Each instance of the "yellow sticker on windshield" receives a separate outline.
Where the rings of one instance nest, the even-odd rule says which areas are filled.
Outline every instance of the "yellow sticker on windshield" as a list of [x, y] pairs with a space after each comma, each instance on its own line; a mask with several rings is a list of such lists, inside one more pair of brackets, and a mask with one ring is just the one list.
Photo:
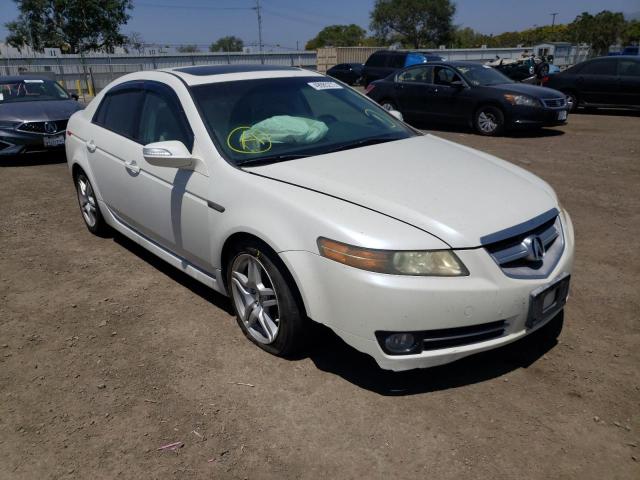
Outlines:
[[227, 146], [234, 152], [245, 154], [254, 154], [267, 152], [272, 148], [272, 144], [270, 136], [264, 132], [248, 126], [240, 126], [233, 129], [229, 134], [227, 138]]

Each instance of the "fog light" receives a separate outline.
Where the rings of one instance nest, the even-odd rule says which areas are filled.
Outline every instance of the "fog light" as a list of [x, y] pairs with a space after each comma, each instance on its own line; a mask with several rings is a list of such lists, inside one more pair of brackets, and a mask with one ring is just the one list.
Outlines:
[[396, 333], [388, 336], [385, 340], [385, 346], [388, 351], [392, 353], [406, 353], [410, 351], [414, 348], [415, 344], [415, 338], [413, 334], [409, 333]]

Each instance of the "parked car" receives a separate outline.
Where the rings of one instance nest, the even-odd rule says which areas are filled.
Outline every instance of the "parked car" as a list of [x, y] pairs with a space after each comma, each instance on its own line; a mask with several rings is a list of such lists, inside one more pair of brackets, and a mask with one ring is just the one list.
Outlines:
[[350, 345], [372, 356], [384, 369], [401, 370], [438, 365], [518, 340], [547, 324], [553, 337], [560, 329], [574, 255], [574, 236], [571, 221], [549, 185], [529, 172], [484, 153], [415, 131], [361, 94], [317, 73], [291, 67], [226, 65], [137, 72], [120, 77], [105, 88], [85, 110], [72, 115], [68, 126], [67, 157], [84, 220], [89, 231], [99, 234], [112, 227], [182, 271], [230, 298], [242, 330], [251, 341], [272, 354], [286, 355], [299, 348], [309, 319], [327, 325]]
[[640, 108], [640, 57], [634, 56], [615, 56], [597, 58], [580, 63], [558, 74], [549, 77], [545, 80], [544, 85], [562, 92], [567, 96], [570, 110], [575, 110], [579, 107], [609, 108], [611, 107]]
[[373, 81], [384, 78], [391, 74], [408, 66], [430, 62], [446, 60], [441, 56], [425, 52], [390, 50], [380, 50], [373, 53], [367, 60], [363, 69], [363, 78], [362, 83], [366, 86]]
[[31, 76], [0, 77], [0, 155], [6, 156], [60, 149], [64, 146], [66, 125], [71, 114], [83, 108], [77, 101], [77, 96], [70, 95], [62, 86], [52, 80]]
[[493, 67], [509, 78], [515, 81], [533, 84], [537, 83], [550, 73], [552, 64], [549, 63], [546, 58], [540, 57], [531, 56], [515, 59], [497, 59], [486, 63], [486, 65]]
[[361, 78], [362, 78], [363, 64], [359, 63], [342, 63], [344, 64], [339, 64], [327, 70], [328, 75], [341, 81], [349, 85], [354, 85], [360, 82]]
[[399, 110], [408, 121], [421, 121], [467, 125], [474, 128], [482, 135], [498, 135], [509, 129], [563, 125], [567, 120], [567, 105], [565, 95], [552, 89], [515, 82], [491, 67], [475, 63], [458, 62], [440, 63], [409, 67], [385, 79], [371, 83], [366, 90], [367, 95], [388, 110]]

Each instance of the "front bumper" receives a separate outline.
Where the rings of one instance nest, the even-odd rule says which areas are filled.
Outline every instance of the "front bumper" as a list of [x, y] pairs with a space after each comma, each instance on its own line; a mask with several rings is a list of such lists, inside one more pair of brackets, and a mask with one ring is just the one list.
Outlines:
[[[10, 156], [28, 153], [34, 153], [48, 151], [56, 151], [64, 149], [64, 144], [59, 146], [51, 147], [44, 146], [44, 138], [48, 136], [34, 133], [22, 132], [18, 130], [4, 130], [0, 129], [0, 156]], [[65, 135], [64, 131], [50, 136], [57, 137], [61, 135]]]
[[[299, 286], [309, 317], [332, 328], [344, 341], [360, 351], [371, 355], [382, 368], [396, 371], [428, 367], [448, 363], [472, 354], [499, 347], [519, 339], [543, 326], [553, 315], [531, 328], [526, 327], [530, 294], [534, 289], [550, 283], [559, 276], [572, 271], [574, 252], [574, 235], [570, 218], [564, 211], [561, 215], [565, 239], [565, 249], [558, 263], [546, 279], [516, 279], [507, 277], [483, 248], [455, 251], [471, 273], [466, 277], [415, 277], [379, 274], [349, 267], [307, 251], [289, 251], [279, 253]], [[386, 331], [405, 332], [457, 328], [490, 323], [504, 320], [506, 329], [500, 337], [465, 345], [426, 351], [409, 355], [388, 355], [380, 348], [375, 332]]]
[[[568, 108], [529, 107], [516, 105], [511, 107], [510, 116], [509, 114], [511, 128], [519, 128], [547, 126], [556, 126], [566, 124], [568, 117]], [[561, 120], [559, 116], [564, 115], [560, 112], [564, 112], [565, 118]]]

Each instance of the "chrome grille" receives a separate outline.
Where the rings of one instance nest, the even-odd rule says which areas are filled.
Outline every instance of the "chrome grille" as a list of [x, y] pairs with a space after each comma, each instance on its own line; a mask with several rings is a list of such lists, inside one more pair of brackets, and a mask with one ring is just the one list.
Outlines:
[[551, 108], [562, 108], [566, 106], [566, 98], [562, 97], [560, 98], [546, 99], [542, 99], [543, 102], [546, 107]]
[[[30, 133], [34, 133], [46, 135], [49, 134], [56, 134], [65, 131], [67, 126], [68, 120], [56, 120], [58, 121], [34, 122], [26, 122], [20, 125], [17, 130]], [[51, 124], [56, 128], [52, 131], [47, 131], [46, 127], [46, 123]]]
[[[564, 239], [561, 222], [557, 211], [555, 209], [539, 217], [527, 223], [529, 228], [523, 231], [515, 232], [511, 236], [483, 244], [486, 250], [506, 275], [513, 278], [546, 278], [557, 264], [564, 250]], [[538, 242], [542, 249], [536, 253], [532, 247], [532, 242]]]
[[499, 337], [504, 334], [507, 324], [504, 320], [489, 323], [469, 326], [436, 330], [429, 330], [422, 332], [423, 342], [423, 351], [433, 350], [453, 347], [477, 343]]

